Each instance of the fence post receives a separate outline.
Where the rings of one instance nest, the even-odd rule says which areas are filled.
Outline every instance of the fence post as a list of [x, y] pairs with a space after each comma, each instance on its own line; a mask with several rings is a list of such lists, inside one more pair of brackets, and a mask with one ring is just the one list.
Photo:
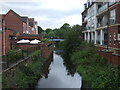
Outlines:
[[6, 57], [7, 55], [7, 68], [9, 68], [9, 58], [7, 53]]
[[24, 59], [24, 55], [23, 50], [21, 50], [22, 54], [22, 59]]
[[18, 56], [17, 51], [16, 53], [16, 62], [17, 64]]

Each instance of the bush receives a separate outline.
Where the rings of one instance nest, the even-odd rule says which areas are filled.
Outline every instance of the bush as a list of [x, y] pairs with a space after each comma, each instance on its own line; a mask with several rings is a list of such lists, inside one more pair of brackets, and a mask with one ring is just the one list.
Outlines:
[[93, 45], [88, 45], [84, 51], [84, 49], [80, 51], [79, 50], [73, 53], [71, 57], [71, 61], [77, 66], [77, 72], [81, 75], [82, 75], [83, 80], [87, 81], [87, 82], [90, 86], [92, 88], [120, 88], [119, 83], [118, 76], [119, 78], [118, 73], [118, 72], [120, 69], [118, 69], [118, 66], [113, 66], [113, 65], [106, 62], [106, 60], [105, 60], [96, 53], [98, 52], [94, 49]]
[[23, 57], [22, 51], [12, 50], [11, 50], [7, 53], [8, 57], [8, 60], [11, 62], [16, 62], [18, 60], [22, 59]]
[[34, 86], [34, 85], [41, 76], [42, 75], [42, 71], [43, 65], [45, 61], [45, 59], [43, 59], [40, 55], [40, 51], [37, 51], [35, 52], [31, 55], [32, 59], [32, 63], [29, 63], [25, 65], [22, 65], [17, 68], [16, 69], [13, 76], [5, 74], [4, 72], [3, 77], [2, 79], [4, 80], [2, 80], [3, 88], [29, 88]]

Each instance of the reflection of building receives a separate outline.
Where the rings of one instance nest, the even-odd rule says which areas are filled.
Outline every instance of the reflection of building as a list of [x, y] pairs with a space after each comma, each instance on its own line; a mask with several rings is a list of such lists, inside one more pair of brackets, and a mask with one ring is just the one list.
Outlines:
[[7, 14], [1, 14], [0, 17], [0, 39], [1, 37], [0, 44], [1, 42], [0, 47], [0, 55], [5, 55], [8, 51], [14, 47], [14, 40], [18, 38], [17, 37], [23, 34], [31, 34], [29, 35], [34, 34], [38, 34], [37, 22], [33, 20], [35, 19], [33, 17], [31, 21], [31, 18], [25, 17], [19, 15], [15, 12], [13, 10], [9, 10]]
[[118, 36], [120, 33], [120, 15], [119, 17], [120, 13], [120, 3], [116, 2], [92, 2], [93, 0], [88, 1], [85, 5], [85, 9], [82, 14], [82, 24], [83, 28], [84, 40], [86, 40], [88, 42], [92, 42], [97, 45], [103, 46], [107, 46], [107, 45], [112, 48], [120, 48], [120, 41], [118, 41]]

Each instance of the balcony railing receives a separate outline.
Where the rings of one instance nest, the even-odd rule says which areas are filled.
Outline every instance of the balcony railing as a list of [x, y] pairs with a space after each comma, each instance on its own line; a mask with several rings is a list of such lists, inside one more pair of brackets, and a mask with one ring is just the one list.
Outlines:
[[103, 5], [101, 8], [98, 9], [98, 14], [99, 14], [108, 8], [108, 4]]
[[97, 26], [98, 28], [101, 27], [107, 26], [107, 21], [106, 23], [102, 22], [100, 23], [98, 23]]

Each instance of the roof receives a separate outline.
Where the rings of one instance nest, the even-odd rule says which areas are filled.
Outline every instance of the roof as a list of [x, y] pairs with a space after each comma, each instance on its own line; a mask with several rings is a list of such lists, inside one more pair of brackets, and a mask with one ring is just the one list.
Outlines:
[[16, 15], [21, 21], [21, 16], [15, 12], [11, 9], [10, 9], [5, 16], [10, 12], [14, 12], [12, 13], [16, 14]]
[[28, 18], [29, 26], [33, 27], [34, 25], [34, 18]]
[[85, 9], [81, 14], [82, 14], [88, 10], [91, 6], [95, 4], [95, 2], [93, 2], [90, 6]]
[[41, 34], [22, 34], [18, 37], [28, 36], [29, 37], [33, 37], [38, 36], [39, 37], [43, 37], [43, 35]]
[[27, 15], [26, 17], [24, 16], [25, 17], [22, 16], [21, 18], [23, 22], [27, 23], [28, 19]]

